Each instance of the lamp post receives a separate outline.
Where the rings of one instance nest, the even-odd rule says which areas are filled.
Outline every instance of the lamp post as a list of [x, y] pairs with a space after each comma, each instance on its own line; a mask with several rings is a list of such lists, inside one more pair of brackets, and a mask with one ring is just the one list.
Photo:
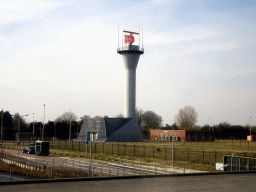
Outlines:
[[211, 117], [209, 117], [210, 121], [209, 126], [209, 131], [210, 131], [211, 119]]
[[71, 109], [69, 109], [70, 111], [70, 122], [69, 135], [69, 144], [71, 141]]
[[250, 137], [251, 135], [251, 116], [250, 118]]
[[19, 117], [18, 122], [18, 131], [17, 138], [18, 136], [17, 140], [19, 141], [17, 141], [18, 155], [18, 161], [19, 159], [19, 153], [20, 139], [20, 123], [21, 117], [24, 117], [29, 115], [27, 114], [23, 116], [22, 116], [19, 115], [18, 119]]
[[172, 167], [174, 167], [174, 141], [173, 143], [174, 135], [174, 130], [173, 126], [174, 128], [174, 124], [173, 122], [172, 129]]
[[43, 142], [44, 132], [44, 128], [45, 114], [45, 105], [47, 104], [44, 104], [44, 114], [43, 125], [42, 136], [42, 140]]
[[2, 136], [3, 132], [3, 113], [4, 113], [2, 108], [2, 112], [1, 123], [1, 142], [3, 142]]
[[55, 139], [57, 139], [56, 136], [56, 125], [57, 123], [55, 121]]
[[34, 112], [33, 114], [33, 141], [34, 139]]

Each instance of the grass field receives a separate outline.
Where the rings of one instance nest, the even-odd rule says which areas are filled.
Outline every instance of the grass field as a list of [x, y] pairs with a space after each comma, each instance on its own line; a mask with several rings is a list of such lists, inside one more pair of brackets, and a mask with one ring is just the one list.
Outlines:
[[[211, 165], [213, 165], [217, 162], [223, 162], [223, 154], [232, 154], [240, 156], [248, 156], [255, 157], [256, 151], [256, 142], [249, 142], [245, 140], [216, 140], [213, 142], [174, 142], [174, 165], [177, 167], [183, 167], [185, 161], [186, 168], [209, 171], [211, 170]], [[116, 143], [92, 142], [92, 150], [93, 158], [97, 159], [108, 160], [112, 158], [121, 158], [147, 162], [150, 163], [156, 163], [168, 165], [172, 164], [172, 142], [157, 142]], [[86, 147], [89, 155], [90, 146], [89, 144], [87, 145], [83, 142], [73, 142], [69, 143], [68, 141], [51, 141], [50, 146], [50, 152], [53, 154], [75, 157], [86, 158]], [[16, 145], [12, 146], [4, 146], [11, 148], [16, 148]], [[212, 168], [213, 172], [216, 169]]]

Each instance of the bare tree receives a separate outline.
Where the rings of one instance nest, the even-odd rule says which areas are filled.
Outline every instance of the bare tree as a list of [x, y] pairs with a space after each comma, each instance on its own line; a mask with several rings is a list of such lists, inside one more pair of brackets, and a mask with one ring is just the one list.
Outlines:
[[63, 115], [59, 116], [55, 119], [55, 122], [59, 122], [69, 124], [71, 120], [71, 122], [72, 122], [76, 120], [77, 118], [77, 116], [72, 112], [65, 112]]
[[177, 123], [180, 128], [184, 128], [187, 129], [191, 128], [196, 125], [198, 115], [196, 111], [195, 112], [195, 108], [189, 105], [187, 105], [182, 109], [180, 109], [178, 114], [175, 117], [175, 122]]
[[124, 115], [122, 114], [120, 114], [115, 117], [117, 118], [124, 118]]
[[158, 115], [152, 111], [146, 111], [143, 115], [143, 116], [142, 120], [143, 118], [142, 124], [144, 127], [149, 128], [155, 129], [160, 127], [162, 124], [162, 117]]
[[139, 128], [142, 129], [143, 127], [143, 119], [144, 111], [141, 109], [136, 108], [135, 115], [136, 113], [136, 118]]

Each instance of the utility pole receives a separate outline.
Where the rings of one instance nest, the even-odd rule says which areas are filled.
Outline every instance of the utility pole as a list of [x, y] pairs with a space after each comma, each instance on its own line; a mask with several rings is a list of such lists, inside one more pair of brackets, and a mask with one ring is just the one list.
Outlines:
[[44, 114], [43, 125], [42, 136], [42, 140], [43, 142], [44, 132], [44, 128], [45, 114], [45, 105], [47, 104], [44, 104]]
[[34, 139], [34, 112], [33, 114], [33, 141]]
[[174, 167], [174, 141], [173, 143], [174, 135], [174, 130], [173, 126], [174, 128], [174, 124], [173, 122], [172, 129], [172, 167]]
[[250, 137], [251, 135], [251, 116], [250, 118]]
[[3, 114], [4, 112], [2, 108], [2, 112], [1, 123], [1, 141], [3, 142], [2, 136], [3, 132]]
[[19, 115], [18, 118], [19, 118], [18, 121], [18, 131], [17, 138], [18, 136], [17, 140], [19, 141], [17, 141], [18, 155], [18, 161], [19, 159], [19, 153], [20, 139], [20, 125], [21, 117], [29, 116], [27, 115], [29, 114], [22, 116]]
[[69, 144], [71, 141], [71, 109], [69, 109], [70, 111], [70, 122], [69, 135]]

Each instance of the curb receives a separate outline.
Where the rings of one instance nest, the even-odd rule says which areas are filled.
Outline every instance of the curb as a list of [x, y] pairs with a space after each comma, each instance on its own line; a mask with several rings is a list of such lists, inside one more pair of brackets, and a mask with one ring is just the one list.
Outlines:
[[9, 182], [0, 182], [0, 185], [7, 185], [26, 184], [31, 184], [48, 183], [67, 182], [71, 182], [88, 181], [92, 181], [111, 180], [132, 179], [152, 178], [159, 177], [179, 177], [194, 176], [213, 175], [220, 175], [239, 174], [251, 174], [256, 173], [256, 171], [241, 171], [239, 172], [215, 172], [201, 173], [197, 173], [179, 174], [159, 175], [146, 175], [134, 176], [114, 177], [107, 177], [87, 178], [72, 178], [56, 179], [52, 179], [32, 180], [17, 181]]

